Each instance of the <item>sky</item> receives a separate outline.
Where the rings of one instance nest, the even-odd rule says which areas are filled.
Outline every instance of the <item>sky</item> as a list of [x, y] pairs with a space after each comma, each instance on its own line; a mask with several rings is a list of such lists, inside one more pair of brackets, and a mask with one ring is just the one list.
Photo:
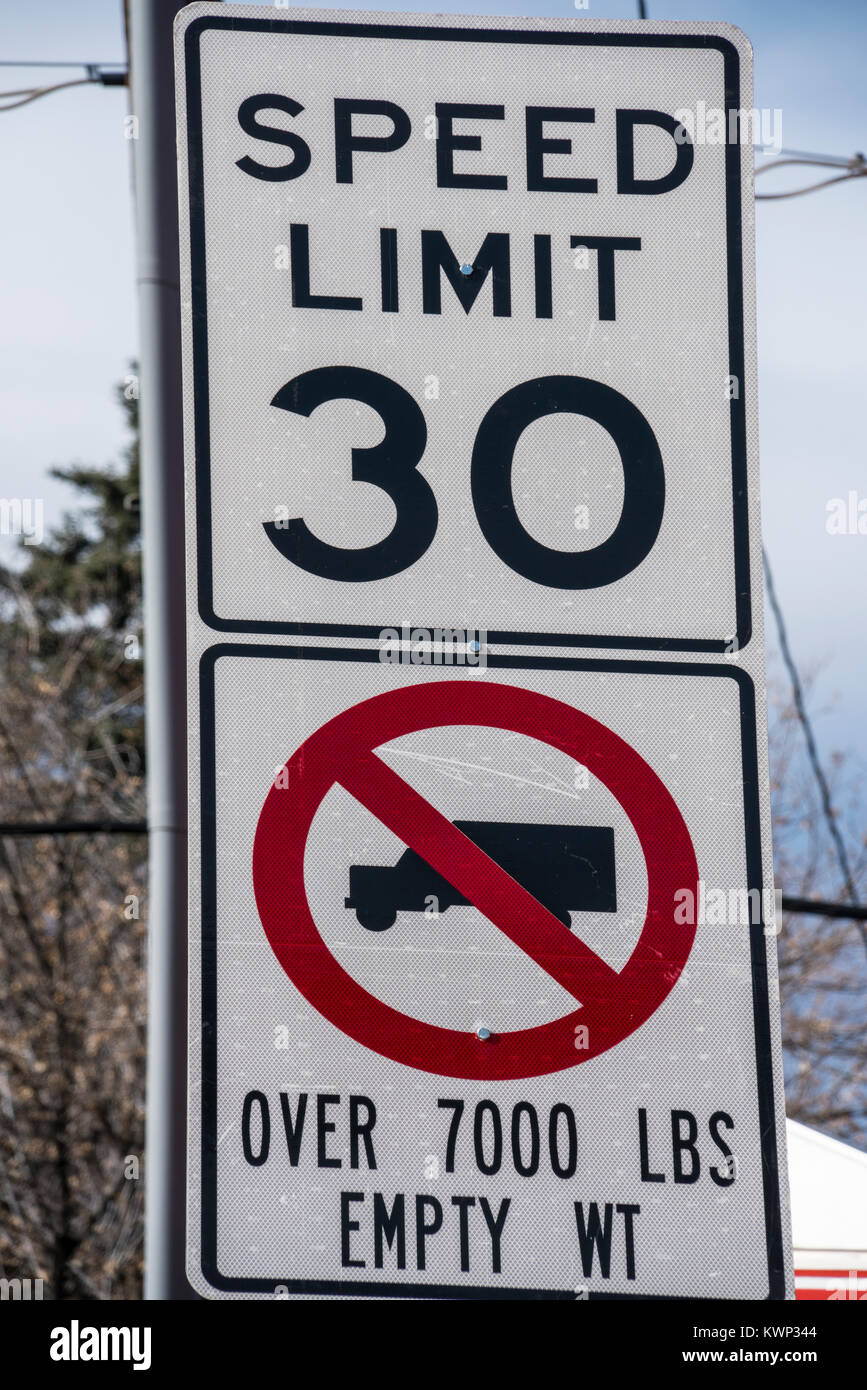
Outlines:
[[[796, 659], [804, 674], [816, 674], [810, 698], [822, 754], [843, 753], [850, 774], [867, 776], [867, 640], [867, 536], [827, 534], [827, 505], [833, 498], [867, 498], [863, 406], [867, 376], [867, 280], [864, 269], [866, 178], [801, 198], [758, 204], [758, 316], [763, 530]], [[126, 91], [92, 85], [72, 88], [2, 115], [0, 149], [5, 214], [0, 224], [0, 261], [3, 267], [0, 326], [0, 494], [44, 499], [47, 526], [75, 501], [69, 489], [46, 476], [53, 464], [111, 462], [124, 444], [123, 420], [113, 398], [113, 385], [126, 373], [137, 343], [129, 144], [125, 138]], [[647, 0], [651, 19], [723, 19], [741, 27], [755, 46], [756, 106], [781, 109], [784, 147], [845, 156], [867, 147], [867, 88], [862, 75], [867, 45], [867, 5], [861, 0]], [[125, 59], [121, 0], [40, 0], [38, 6], [0, 0], [4, 59], [115, 62]], [[634, 0], [590, 0], [589, 9], [577, 11], [572, 0], [534, 0], [386, 5], [380, 2], [365, 8], [597, 18], [635, 18]], [[0, 72], [3, 90], [79, 74], [5, 67]], [[793, 170], [791, 186], [812, 181], [812, 170]]]

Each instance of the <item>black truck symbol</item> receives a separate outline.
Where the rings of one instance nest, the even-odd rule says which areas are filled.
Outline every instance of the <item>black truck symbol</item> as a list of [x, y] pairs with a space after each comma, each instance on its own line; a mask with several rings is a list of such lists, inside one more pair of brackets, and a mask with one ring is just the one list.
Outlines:
[[[484, 821], [455, 821], [454, 825], [567, 926], [571, 926], [570, 911], [616, 912], [616, 892], [613, 829], [604, 827]], [[394, 865], [350, 865], [350, 894], [345, 900], [346, 909], [354, 909], [360, 926], [372, 931], [384, 931], [393, 925], [398, 911], [424, 912], [429, 898], [435, 898], [438, 913], [452, 906], [468, 906], [468, 900], [445, 878], [409, 847]]]

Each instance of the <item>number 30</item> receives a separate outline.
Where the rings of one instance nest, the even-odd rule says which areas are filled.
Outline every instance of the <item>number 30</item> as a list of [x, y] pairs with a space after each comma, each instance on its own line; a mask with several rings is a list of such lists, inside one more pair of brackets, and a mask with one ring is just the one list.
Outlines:
[[[536, 583], [558, 589], [587, 589], [607, 585], [631, 572], [650, 552], [661, 527], [665, 498], [665, 477], [660, 451], [651, 427], [637, 407], [615, 389], [587, 378], [549, 375], [525, 382], [504, 393], [490, 408], [479, 426], [472, 454], [470, 478], [475, 515], [489, 545], [509, 568]], [[296, 377], [276, 394], [271, 404], [307, 418], [320, 404], [337, 399], [357, 400], [376, 409], [386, 428], [382, 442], [371, 448], [352, 448], [352, 479], [379, 486], [393, 501], [397, 513], [391, 533], [382, 540], [366, 547], [343, 548], [320, 541], [298, 517], [279, 527], [273, 522], [263, 524], [269, 539], [289, 561], [320, 577], [347, 583], [384, 579], [411, 567], [429, 548], [437, 529], [438, 507], [430, 484], [416, 471], [425, 450], [427, 431], [422, 410], [406, 390], [385, 376], [363, 368], [338, 366], [315, 369]], [[515, 450], [522, 432], [536, 420], [555, 413], [570, 413], [594, 419], [608, 432], [619, 450], [624, 474], [624, 499], [621, 515], [613, 533], [596, 547], [578, 552], [562, 551], [540, 544], [522, 526], [513, 503], [511, 477]]]

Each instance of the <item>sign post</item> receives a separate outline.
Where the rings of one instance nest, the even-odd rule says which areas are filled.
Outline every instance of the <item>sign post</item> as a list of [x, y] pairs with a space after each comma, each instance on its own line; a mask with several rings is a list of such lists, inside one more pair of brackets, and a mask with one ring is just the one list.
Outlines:
[[355, 14], [194, 4], [177, 24], [188, 497], [187, 534], [193, 997], [201, 999], [201, 1025], [191, 1028], [188, 1277], [207, 1297], [791, 1298], [764, 696], [754, 328], [750, 45], [730, 26]]
[[135, 124], [134, 165], [139, 332], [141, 455], [145, 653], [145, 696], [148, 793], [148, 1009], [145, 1234], [145, 1298], [153, 1301], [195, 1298], [184, 1275], [185, 1203], [177, 1174], [184, 1172], [187, 1026], [186, 966], [187, 962], [186, 755], [184, 617], [176, 599], [184, 584], [183, 408], [180, 383], [181, 347], [177, 227], [178, 205], [174, 168], [172, 26], [179, 5], [172, 0], [133, 0], [127, 9], [130, 59], [131, 105]]

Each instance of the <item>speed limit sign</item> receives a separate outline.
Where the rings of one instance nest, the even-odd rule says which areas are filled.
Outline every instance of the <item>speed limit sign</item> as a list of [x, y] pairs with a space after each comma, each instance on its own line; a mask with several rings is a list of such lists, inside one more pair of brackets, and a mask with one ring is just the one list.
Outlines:
[[782, 1298], [791, 1295], [764, 710], [751, 211], [752, 148], [739, 123], [752, 99], [750, 45], [728, 25], [432, 17], [196, 3], [178, 18], [177, 53], [187, 485], [191, 980], [188, 1273], [198, 1291], [213, 1297]]
[[741, 142], [697, 145], [690, 112], [729, 107], [742, 80], [739, 51], [731, 39], [686, 25], [646, 34], [628, 25], [534, 21], [532, 30], [504, 21], [455, 27], [393, 15], [380, 23], [332, 12], [320, 18], [223, 6], [191, 8], [183, 37], [182, 188], [189, 273], [199, 614], [219, 631], [371, 637], [410, 618], [419, 627], [483, 628], [491, 641], [721, 652], [745, 645], [751, 632], [747, 462], [752, 407], [745, 376]]

